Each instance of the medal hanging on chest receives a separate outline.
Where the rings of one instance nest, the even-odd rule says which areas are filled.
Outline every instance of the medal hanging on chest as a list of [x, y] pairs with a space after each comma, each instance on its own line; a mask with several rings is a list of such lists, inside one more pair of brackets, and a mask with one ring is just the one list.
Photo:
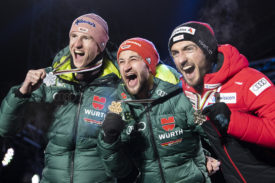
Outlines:
[[198, 110], [195, 110], [194, 115], [194, 123], [200, 125], [201, 125], [207, 120], [205, 115], [203, 115], [201, 110], [200, 109], [196, 109]]

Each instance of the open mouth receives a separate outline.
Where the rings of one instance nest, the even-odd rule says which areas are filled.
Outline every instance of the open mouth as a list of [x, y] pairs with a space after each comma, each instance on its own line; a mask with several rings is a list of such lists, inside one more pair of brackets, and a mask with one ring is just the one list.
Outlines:
[[76, 59], [78, 59], [84, 56], [85, 54], [85, 52], [84, 51], [76, 50], [75, 49], [74, 54]]
[[133, 73], [129, 73], [125, 75], [125, 78], [127, 82], [126, 84], [130, 87], [134, 87], [137, 83], [137, 75]]
[[183, 66], [183, 71], [188, 74], [191, 74], [194, 70], [196, 68], [192, 65], [188, 65], [184, 67]]

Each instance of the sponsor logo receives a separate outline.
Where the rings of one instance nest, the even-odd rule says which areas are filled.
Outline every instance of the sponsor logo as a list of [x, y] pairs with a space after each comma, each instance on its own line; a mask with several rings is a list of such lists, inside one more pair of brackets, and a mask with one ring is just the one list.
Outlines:
[[125, 45], [121, 46], [121, 49], [126, 49], [131, 47], [131, 45]]
[[81, 32], [83, 32], [87, 33], [88, 31], [88, 29], [83, 27], [78, 27], [78, 30]]
[[130, 40], [126, 41], [122, 44], [126, 44], [129, 43], [134, 44], [140, 47], [141, 47], [141, 44], [137, 42], [133, 41], [128, 41]]
[[183, 130], [181, 129], [171, 132], [167, 133], [164, 133], [159, 135], [159, 139], [162, 140], [167, 139], [178, 136], [183, 134]]
[[191, 92], [187, 91], [185, 91], [185, 94], [189, 99], [194, 109], [197, 109], [198, 105], [197, 107], [198, 103], [198, 96], [195, 94]]
[[105, 117], [105, 113], [103, 112], [101, 112], [93, 110], [88, 109], [84, 109], [85, 114], [92, 116], [94, 116], [104, 118]]
[[220, 93], [220, 102], [229, 103], [233, 104], [237, 103], [237, 97], [236, 93]]
[[172, 131], [175, 127], [175, 121], [173, 116], [169, 117], [167, 119], [165, 118], [161, 118], [161, 120], [162, 128], [166, 131]]
[[214, 52], [201, 40], [198, 41], [201, 46], [206, 50], [207, 50], [207, 51], [210, 55]]
[[104, 108], [104, 104], [106, 103], [106, 98], [97, 96], [94, 96], [93, 99], [92, 105], [94, 109], [101, 110]]
[[[144, 122], [139, 122], [137, 125], [137, 130], [140, 131], [144, 131], [146, 128], [146, 123]], [[128, 125], [126, 129], [126, 134], [129, 135], [130, 135], [134, 128], [134, 126], [132, 125]]]
[[243, 82], [235, 82], [235, 84], [239, 85], [243, 85]]
[[150, 65], [151, 63], [151, 58], [147, 57], [149, 58], [146, 58], [146, 60]]
[[96, 27], [95, 23], [85, 20], [81, 19], [77, 19], [75, 23], [77, 25], [80, 23], [85, 23], [90, 25], [94, 27]]
[[78, 101], [78, 96], [77, 96], [72, 93], [64, 91], [65, 92], [60, 91], [58, 92], [57, 92], [53, 94], [53, 98], [55, 102], [60, 102], [62, 103], [71, 101], [72, 102], [76, 101], [77, 99]]
[[127, 95], [123, 92], [122, 94], [121, 92], [121, 96], [123, 99], [127, 99]]
[[271, 85], [267, 80], [267, 79], [263, 77], [263, 78], [260, 79], [256, 82], [249, 88], [251, 92], [257, 96], [261, 94], [264, 90], [271, 86]]
[[156, 92], [158, 96], [162, 97], [168, 94], [162, 90], [159, 90], [159, 88]]
[[219, 83], [215, 84], [204, 84], [204, 88], [209, 89], [214, 89], [219, 87], [220, 86], [222, 85]]
[[101, 121], [97, 121], [92, 119], [87, 118], [83, 118], [84, 120], [85, 121], [89, 123], [90, 123], [98, 125], [102, 125], [102, 122]]
[[171, 36], [172, 37], [177, 34], [184, 33], [185, 33], [189, 34], [194, 35], [196, 31], [196, 29], [190, 27], [184, 26], [182, 27], [180, 27], [174, 30]]
[[173, 42], [180, 41], [178, 40], [183, 40], [184, 39], [184, 35], [182, 34], [177, 36], [176, 35], [173, 39]]
[[169, 146], [177, 144], [182, 142], [182, 138], [172, 141], [163, 143], [161, 143], [161, 146]]

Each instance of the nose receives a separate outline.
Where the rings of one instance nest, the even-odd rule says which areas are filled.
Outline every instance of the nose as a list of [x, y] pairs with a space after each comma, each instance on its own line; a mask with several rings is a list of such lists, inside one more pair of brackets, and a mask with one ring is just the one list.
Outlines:
[[132, 68], [130, 63], [129, 62], [125, 62], [124, 69], [125, 72], [127, 72], [131, 71]]
[[181, 52], [183, 53], [180, 53], [179, 58], [179, 62], [182, 66], [183, 65], [187, 62], [187, 58], [185, 53]]
[[80, 48], [82, 47], [82, 41], [79, 37], [75, 42], [75, 47]]

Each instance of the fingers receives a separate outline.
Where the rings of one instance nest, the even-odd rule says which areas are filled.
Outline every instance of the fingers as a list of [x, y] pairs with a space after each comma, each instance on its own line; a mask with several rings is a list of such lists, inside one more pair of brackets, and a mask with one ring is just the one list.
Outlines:
[[27, 75], [27, 76], [29, 80], [30, 82], [31, 80], [32, 85], [38, 84], [37, 83], [45, 78], [46, 74], [45, 70], [44, 69], [40, 69], [38, 70], [30, 70]]
[[29, 94], [41, 84], [42, 80], [46, 77], [46, 73], [44, 69], [40, 69], [36, 70], [29, 70], [23, 83], [20, 89], [20, 92], [23, 94]]
[[222, 163], [214, 158], [207, 156], [206, 155], [206, 160], [207, 160], [206, 164], [207, 170], [209, 175], [212, 175], [217, 172], [220, 168], [219, 168], [221, 164]]

